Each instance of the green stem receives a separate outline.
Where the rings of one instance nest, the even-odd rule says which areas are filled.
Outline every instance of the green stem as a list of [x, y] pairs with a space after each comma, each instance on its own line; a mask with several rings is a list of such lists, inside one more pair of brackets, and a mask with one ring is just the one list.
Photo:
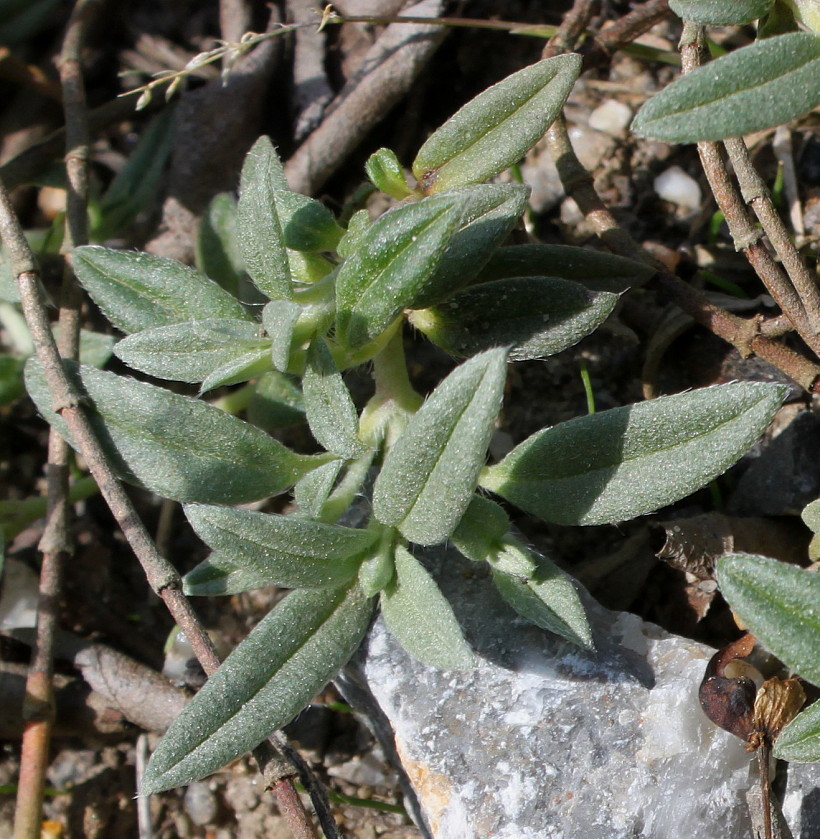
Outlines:
[[415, 413], [422, 404], [422, 398], [413, 388], [408, 377], [403, 345], [403, 332], [398, 328], [385, 346], [373, 359], [373, 372], [376, 388], [375, 393], [362, 412], [360, 423], [360, 435], [367, 445], [375, 447], [382, 444], [387, 451], [401, 432], [409, 416]]

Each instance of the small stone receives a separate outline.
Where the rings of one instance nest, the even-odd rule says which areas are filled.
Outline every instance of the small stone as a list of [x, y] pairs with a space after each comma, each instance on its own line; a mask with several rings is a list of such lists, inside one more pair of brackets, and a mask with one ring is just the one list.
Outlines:
[[594, 129], [617, 137], [624, 135], [632, 117], [632, 111], [626, 104], [610, 98], [593, 110], [589, 118], [589, 126]]
[[686, 210], [695, 211], [701, 206], [702, 194], [699, 184], [679, 166], [671, 166], [655, 178], [653, 185], [655, 191], [659, 197]]
[[213, 823], [217, 815], [218, 809], [218, 803], [216, 797], [206, 782], [193, 782], [187, 788], [184, 795], [184, 804], [187, 815], [196, 826], [203, 826]]

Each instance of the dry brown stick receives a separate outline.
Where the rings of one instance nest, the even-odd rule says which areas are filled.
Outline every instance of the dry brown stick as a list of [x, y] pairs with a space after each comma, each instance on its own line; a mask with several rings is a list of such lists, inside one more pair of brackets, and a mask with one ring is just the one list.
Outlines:
[[742, 197], [755, 213], [803, 304], [810, 327], [816, 333], [820, 332], [820, 290], [794, 245], [780, 215], [775, 208], [768, 188], [751, 161], [747, 146], [742, 138], [727, 138], [724, 143], [737, 178]]
[[572, 7], [565, 15], [556, 33], [548, 40], [541, 53], [541, 59], [550, 58], [575, 49], [577, 44], [587, 29], [593, 14], [598, 4], [597, 0], [575, 0]]
[[[736, 248], [743, 253], [780, 308], [792, 321], [798, 333], [814, 352], [820, 356], [820, 336], [812, 326], [803, 302], [783, 272], [760, 241], [760, 232], [753, 223], [740, 196], [731, 181], [722, 158], [719, 144], [715, 142], [699, 142], [697, 146], [702, 165], [712, 192], [726, 220]], [[701, 66], [703, 47], [703, 28], [685, 20], [680, 45], [683, 73], [689, 72]]]
[[565, 190], [574, 199], [605, 245], [614, 253], [649, 263], [657, 269], [657, 282], [673, 301], [711, 332], [736, 347], [743, 357], [754, 354], [772, 363], [810, 392], [816, 392], [820, 383], [820, 366], [779, 342], [758, 334], [757, 319], [746, 320], [730, 313], [712, 303], [703, 295], [660, 265], [635, 242], [632, 238], [617, 222], [596, 192], [591, 176], [578, 160], [572, 147], [563, 119], [559, 117], [550, 128], [547, 134], [548, 144]]
[[361, 71], [346, 85], [331, 105], [322, 123], [295, 152], [285, 165], [285, 174], [293, 191], [312, 194], [318, 190], [366, 135], [410, 89], [421, 70], [445, 36], [447, 30], [440, 26], [436, 16], [441, 10], [440, 0], [424, 0], [408, 10], [408, 17], [428, 16], [430, 24], [398, 22], [391, 23], [368, 52]]
[[590, 69], [608, 63], [615, 52], [647, 31], [669, 13], [668, 0], [647, 0], [613, 23], [605, 29], [596, 33], [590, 41], [583, 45], [580, 51], [584, 57], [584, 69]]
[[[42, 809], [49, 749], [54, 719], [54, 650], [58, 621], [58, 607], [64, 564], [73, 551], [70, 533], [69, 476], [70, 451], [67, 442], [52, 428], [49, 434], [47, 473], [48, 497], [46, 527], [39, 546], [42, 553], [37, 615], [37, 627], [23, 706], [24, 725], [21, 752], [20, 778], [15, 813], [15, 839], [38, 839], [41, 832]], [[88, 154], [89, 144], [84, 87], [80, 62], [80, 50], [86, 23], [99, 0], [78, 0], [68, 23], [59, 61], [66, 129], [66, 167], [68, 191], [64, 253], [68, 254], [74, 246], [87, 243]], [[67, 260], [62, 283], [59, 317], [59, 351], [64, 358], [77, 359], [79, 351], [81, 297]]]
[[[211, 641], [181, 589], [181, 579], [171, 564], [158, 553], [145, 527], [109, 464], [91, 425], [81, 406], [81, 398], [65, 371], [48, 320], [36, 263], [11, 205], [7, 191], [0, 181], [0, 237], [9, 257], [13, 274], [17, 279], [23, 311], [30, 329], [53, 403], [54, 410], [61, 414], [76, 445], [129, 544], [140, 562], [150, 586], [162, 599], [177, 624], [190, 642], [197, 658], [210, 676], [218, 667], [219, 661]], [[301, 816], [293, 805], [292, 778], [295, 773], [263, 745], [253, 753], [263, 758], [270, 784], [277, 796], [283, 798], [282, 809], [296, 819], [290, 826], [296, 836], [316, 839], [316, 834], [303, 809]]]

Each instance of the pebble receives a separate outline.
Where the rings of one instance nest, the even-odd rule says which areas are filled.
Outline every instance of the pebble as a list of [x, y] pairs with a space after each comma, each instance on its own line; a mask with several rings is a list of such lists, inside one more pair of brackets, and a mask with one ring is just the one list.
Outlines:
[[594, 129], [615, 136], [623, 136], [632, 118], [632, 111], [627, 105], [614, 99], [609, 99], [593, 110], [589, 118], [589, 126]]
[[702, 193], [699, 184], [679, 166], [671, 166], [655, 178], [653, 185], [655, 191], [659, 197], [684, 209], [694, 211], [701, 207]]
[[194, 782], [187, 787], [184, 796], [184, 805], [187, 815], [195, 825], [200, 826], [211, 824], [216, 819], [218, 808], [216, 797], [206, 782]]

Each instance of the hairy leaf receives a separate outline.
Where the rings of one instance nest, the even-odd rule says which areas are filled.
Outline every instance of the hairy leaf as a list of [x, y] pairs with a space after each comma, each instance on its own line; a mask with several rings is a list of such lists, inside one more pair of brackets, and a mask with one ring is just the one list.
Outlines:
[[481, 495], [474, 494], [460, 521], [451, 536], [451, 541], [458, 551], [471, 560], [478, 562], [486, 561], [498, 548], [510, 527], [510, 520], [501, 506], [492, 500]]
[[265, 582], [287, 588], [337, 586], [346, 582], [355, 575], [362, 554], [375, 543], [377, 535], [373, 532], [320, 523], [301, 517], [269, 514], [238, 508], [194, 504], [185, 506], [186, 516], [201, 539], [221, 556], [225, 557], [236, 565], [258, 573]]
[[476, 658], [464, 639], [462, 632], [449, 604], [428, 572], [405, 548], [398, 546], [394, 554], [396, 578], [382, 593], [380, 599], [382, 615], [388, 628], [408, 653], [421, 662], [440, 669], [469, 669], [477, 666]]
[[265, 329], [272, 343], [271, 348], [271, 356], [274, 367], [281, 372], [285, 372], [288, 366], [294, 329], [302, 309], [298, 304], [290, 300], [273, 300], [265, 306], [262, 313], [262, 321]]
[[242, 169], [237, 217], [237, 241], [248, 273], [261, 292], [271, 299], [289, 299], [292, 293], [291, 278], [284, 237], [277, 210], [275, 198], [275, 190], [283, 188], [282, 168], [270, 139], [263, 136], [258, 139], [246, 156]]
[[820, 102], [820, 37], [807, 32], [794, 32], [760, 40], [717, 59], [678, 79], [649, 100], [636, 115], [632, 128], [637, 134], [668, 142], [686, 143], [707, 140], [714, 141], [776, 126], [809, 112]]
[[82, 285], [113, 325], [125, 333], [129, 333], [194, 319], [223, 318], [252, 320], [238, 300], [214, 282], [195, 270], [176, 261], [143, 253], [117, 251], [95, 246], [82, 246], [73, 251], [75, 272]]
[[815, 702], [794, 718], [782, 731], [774, 743], [773, 755], [779, 759], [797, 762], [811, 762], [820, 761], [820, 702]]
[[206, 319], [199, 321], [191, 321], [144, 330], [133, 334], [119, 342], [114, 349], [115, 354], [129, 366], [160, 378], [189, 382], [204, 382], [216, 371], [231, 369], [237, 378], [223, 377], [210, 387], [247, 380], [270, 369], [270, 340], [259, 337], [258, 326], [250, 322], [231, 319]]
[[809, 681], [820, 687], [820, 575], [767, 557], [747, 554], [727, 554], [719, 560], [717, 566], [717, 579], [721, 592], [735, 612], [758, 639], [790, 668]]
[[266, 431], [273, 431], [304, 422], [305, 414], [301, 390], [295, 377], [274, 370], [261, 376], [254, 384], [247, 408], [247, 416], [250, 423]]
[[421, 148], [412, 166], [413, 174], [428, 192], [440, 192], [455, 187], [483, 181], [493, 177], [520, 159], [538, 140], [559, 114], [580, 70], [581, 56], [574, 54], [567, 54], [540, 61], [513, 74], [485, 91], [466, 104], [430, 137]]
[[140, 794], [144, 795], [186, 784], [212, 773], [262, 741], [273, 731], [287, 724], [347, 661], [362, 641], [372, 614], [372, 605], [356, 584], [340, 589], [314, 589], [294, 591], [278, 604], [231, 654], [174, 722], [153, 754], [142, 780]]
[[543, 277], [521, 277], [498, 280], [471, 286], [453, 295], [436, 307], [411, 313], [408, 320], [435, 343], [453, 355], [469, 356], [491, 347], [512, 344], [509, 360], [518, 361], [553, 355], [573, 345], [600, 325], [609, 315], [617, 303], [618, 295], [606, 292], [592, 292], [572, 281]]
[[[589, 649], [594, 647], [591, 631], [582, 603], [572, 580], [552, 562], [540, 556], [532, 575], [528, 577], [507, 573], [497, 568], [493, 568], [493, 582], [505, 600], [522, 616], [535, 625], [554, 633], [579, 646]], [[527, 549], [519, 545], [510, 545], [508, 549], [530, 553]]]
[[753, 383], [731, 383], [627, 406], [571, 420], [533, 434], [499, 463], [484, 470], [479, 483], [523, 509], [546, 520], [562, 524], [602, 524], [628, 519], [665, 506], [694, 492], [731, 466], [766, 428], [786, 393], [781, 386]]
[[294, 499], [301, 515], [314, 519], [318, 519], [322, 512], [323, 505], [328, 498], [344, 465], [343, 460], [335, 460], [321, 466], [309, 473], [294, 486]]
[[655, 268], [638, 261], [584, 247], [544, 244], [504, 246], [494, 253], [476, 281], [480, 282], [517, 277], [556, 277], [580, 283], [591, 291], [624, 292], [629, 288], [643, 285], [656, 273]]
[[462, 204], [445, 195], [400, 207], [384, 215], [369, 227], [358, 242], [356, 249], [340, 268], [336, 282], [337, 308], [337, 336], [340, 341], [354, 349], [364, 345], [384, 331], [401, 311], [424, 292], [431, 276], [460, 222]]
[[[174, 500], [232, 504], [244, 503], [282, 492], [315, 467], [332, 459], [331, 455], [306, 456], [295, 453], [258, 429], [202, 401], [175, 394], [155, 386], [84, 366], [71, 364], [67, 366], [76, 385], [89, 401], [89, 418], [116, 471], [125, 480]], [[64, 420], [51, 409], [51, 398], [38, 363], [32, 359], [26, 366], [26, 381], [28, 392], [47, 421], [73, 445]]]
[[195, 262], [198, 269], [232, 294], [237, 297], [243, 277], [243, 262], [237, 245], [236, 224], [237, 209], [235, 200], [230, 193], [219, 193], [211, 200], [198, 228], [195, 243]]
[[468, 284], [512, 230], [526, 208], [529, 192], [529, 188], [516, 184], [482, 184], [449, 191], [447, 196], [457, 198], [463, 202], [462, 216], [459, 228], [453, 236], [438, 265], [422, 291], [406, 304], [411, 309], [425, 308], [446, 299], [448, 295]]
[[345, 459], [352, 459], [362, 452], [363, 446], [358, 437], [358, 416], [350, 394], [324, 340], [317, 337], [310, 346], [302, 384], [307, 420], [314, 438], [326, 449]]
[[411, 192], [406, 180], [404, 172], [394, 152], [386, 148], [381, 148], [369, 157], [365, 165], [367, 176], [376, 187], [383, 192], [398, 200], [404, 200]]
[[286, 189], [276, 189], [274, 196], [286, 247], [298, 251], [331, 251], [335, 249], [344, 231], [337, 224], [331, 212], [317, 200]]
[[774, 4], [774, 0], [670, 0], [669, 6], [680, 18], [702, 24], [720, 26], [739, 25], [756, 20], [766, 15]]
[[460, 366], [444, 379], [418, 411], [410, 419], [401, 436], [389, 451], [375, 483], [373, 498], [374, 516], [383, 523], [395, 527], [408, 539], [422, 545], [432, 545], [442, 542], [453, 532], [472, 498], [501, 402], [506, 373], [506, 349], [494, 349], [476, 356]]

